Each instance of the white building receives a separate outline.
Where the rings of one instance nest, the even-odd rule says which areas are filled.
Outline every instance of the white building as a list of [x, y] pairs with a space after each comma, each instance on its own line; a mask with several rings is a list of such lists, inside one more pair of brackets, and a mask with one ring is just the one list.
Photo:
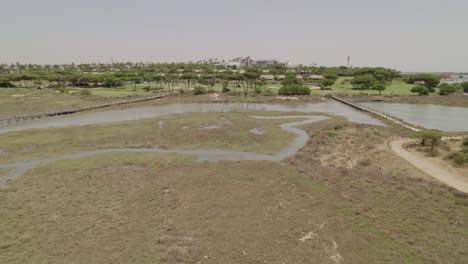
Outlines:
[[274, 59], [264, 59], [254, 60], [249, 56], [245, 57], [238, 57], [224, 63], [224, 65], [229, 66], [245, 67], [254, 66], [265, 66], [282, 65], [289, 68], [292, 65], [288, 62], [282, 62], [278, 60]]

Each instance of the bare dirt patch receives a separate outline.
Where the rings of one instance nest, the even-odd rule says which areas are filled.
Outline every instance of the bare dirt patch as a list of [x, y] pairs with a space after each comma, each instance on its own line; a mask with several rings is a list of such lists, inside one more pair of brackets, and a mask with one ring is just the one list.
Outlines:
[[228, 120], [229, 119], [223, 117], [216, 121], [208, 124], [204, 124], [200, 125], [200, 129], [203, 130], [222, 129], [228, 129], [234, 126], [234, 124]]
[[254, 129], [250, 129], [249, 132], [257, 135], [263, 135], [268, 133], [269, 132], [261, 128], [252, 128]]

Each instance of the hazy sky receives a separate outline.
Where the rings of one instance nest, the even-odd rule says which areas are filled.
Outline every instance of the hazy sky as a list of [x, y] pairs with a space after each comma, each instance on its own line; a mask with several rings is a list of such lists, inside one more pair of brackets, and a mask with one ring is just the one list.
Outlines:
[[276, 58], [290, 61], [295, 64], [345, 65], [347, 55], [351, 56], [353, 66], [385, 66], [407, 71], [468, 71], [468, 0], [320, 0], [238, 0], [232, 1], [210, 0], [23, 0], [0, 0], [0, 63], [22, 62], [27, 63], [55, 63], [110, 62], [112, 57], [116, 61], [193, 61], [210, 58], [226, 59], [249, 55], [254, 58]]

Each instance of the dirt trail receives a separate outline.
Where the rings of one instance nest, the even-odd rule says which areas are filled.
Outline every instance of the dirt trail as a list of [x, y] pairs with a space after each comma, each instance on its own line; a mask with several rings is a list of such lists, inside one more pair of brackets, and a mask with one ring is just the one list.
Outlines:
[[404, 139], [399, 139], [391, 142], [391, 148], [395, 153], [409, 162], [414, 166], [421, 170], [432, 177], [458, 190], [463, 192], [468, 193], [468, 178], [451, 171], [447, 168], [444, 167], [439, 164], [431, 162], [431, 161], [418, 156], [408, 151], [403, 148]]

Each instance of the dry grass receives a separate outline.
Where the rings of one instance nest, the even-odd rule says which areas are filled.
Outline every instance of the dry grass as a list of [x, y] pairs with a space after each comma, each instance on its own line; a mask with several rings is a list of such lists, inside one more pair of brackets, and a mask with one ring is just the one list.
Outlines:
[[379, 128], [379, 133], [375, 133], [375, 128], [350, 124], [340, 131], [336, 138], [331, 138], [326, 134], [335, 130], [336, 121], [330, 120], [308, 126], [313, 137], [307, 146], [290, 162], [296, 166], [300, 172], [329, 187], [347, 204], [350, 213], [363, 216], [368, 221], [361, 223], [365, 226], [372, 225], [382, 232], [375, 235], [390, 238], [392, 242], [388, 244], [389, 251], [401, 247], [409, 249], [406, 263], [420, 262], [427, 263], [465, 263], [468, 259], [468, 248], [465, 240], [468, 235], [468, 196], [441, 184], [431, 179], [392, 153], [384, 144], [385, 135], [393, 134], [392, 128]]
[[0, 178], [7, 175], [9, 172], [9, 170], [4, 169], [0, 169]]
[[396, 249], [393, 255], [386, 256], [385, 239], [375, 238], [360, 226], [360, 216], [349, 214], [334, 195], [314, 181], [300, 175], [293, 167], [271, 162], [245, 162], [197, 163], [191, 161], [189, 157], [179, 157], [171, 155], [135, 154], [118, 153], [58, 162], [41, 166], [5, 186], [0, 193], [0, 231], [1, 263], [59, 262], [105, 263], [245, 263], [267, 262], [274, 263], [333, 263], [332, 259], [339, 260], [343, 258], [348, 263], [372, 263], [385, 258], [390, 263], [401, 262], [406, 249]]
[[[269, 162], [240, 162], [196, 163], [188, 156], [114, 153], [51, 163], [40, 166], [2, 187], [0, 193], [0, 263], [198, 263], [462, 263], [468, 261], [468, 196], [437, 183], [393, 154], [384, 144], [386, 138], [401, 131], [395, 127], [381, 128], [346, 123], [343, 118], [335, 118], [305, 126], [312, 138], [297, 155], [283, 163]], [[241, 113], [176, 116], [140, 121], [131, 126], [119, 124], [111, 130], [106, 125], [89, 127], [72, 137], [90, 136], [96, 148], [114, 142], [119, 145], [139, 142], [159, 129], [159, 121], [164, 120], [163, 128], [185, 126], [190, 119], [197, 125], [210, 124], [224, 117], [234, 124], [256, 122], [266, 130], [264, 120], [250, 120]], [[228, 137], [229, 131], [223, 130], [209, 137], [219, 137], [220, 146], [240, 146], [247, 143], [242, 136]], [[47, 132], [58, 140], [74, 130], [53, 129]], [[195, 144], [200, 138], [191, 140], [174, 137], [169, 142]], [[119, 136], [106, 138], [105, 132], [113, 134], [115, 130], [123, 130]], [[285, 138], [277, 139], [285, 144]], [[44, 143], [45, 149], [52, 143]], [[46, 151], [61, 151], [57, 148]]]
[[[7, 162], [48, 157], [88, 150], [129, 147], [134, 148], [151, 148], [158, 146], [163, 148], [180, 149], [215, 148], [254, 152], [267, 154], [275, 152], [283, 148], [296, 136], [279, 129], [278, 124], [294, 121], [286, 119], [278, 120], [262, 120], [249, 117], [257, 113], [196, 113], [198, 114], [175, 115], [135, 121], [94, 125], [44, 129], [38, 129], [0, 134], [0, 144], [4, 152], [0, 157], [0, 162]], [[269, 133], [258, 135], [248, 131], [254, 128], [261, 128]], [[211, 126], [218, 126], [218, 129], [203, 129]]]

